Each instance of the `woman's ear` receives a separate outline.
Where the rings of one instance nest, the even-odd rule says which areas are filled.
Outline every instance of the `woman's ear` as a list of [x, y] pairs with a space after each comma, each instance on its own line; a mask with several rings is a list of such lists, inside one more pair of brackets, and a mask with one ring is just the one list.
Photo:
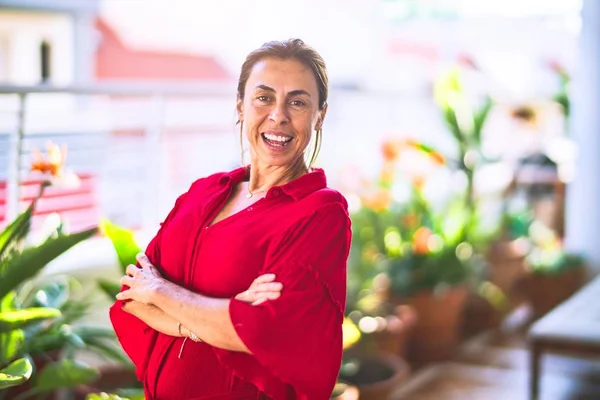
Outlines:
[[323, 109], [319, 111], [319, 114], [317, 122], [315, 128], [315, 130], [321, 130], [327, 111], [328, 106], [326, 103]]
[[236, 110], [239, 123], [243, 121], [243, 100], [240, 96], [239, 93], [236, 97]]

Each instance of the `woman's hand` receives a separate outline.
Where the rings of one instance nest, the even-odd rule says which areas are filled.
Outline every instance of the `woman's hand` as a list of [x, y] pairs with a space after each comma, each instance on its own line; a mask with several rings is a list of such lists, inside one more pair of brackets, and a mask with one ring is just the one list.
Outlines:
[[275, 274], [266, 274], [260, 276], [254, 280], [250, 287], [245, 291], [235, 296], [235, 299], [255, 305], [258, 305], [268, 300], [275, 300], [280, 296], [283, 285], [278, 282], [273, 282], [275, 278]]
[[151, 304], [151, 299], [159, 287], [165, 284], [165, 280], [154, 265], [152, 265], [145, 254], [141, 253], [135, 256], [141, 267], [131, 264], [126, 269], [126, 275], [120, 279], [120, 284], [129, 288], [116, 295], [117, 300], [132, 300], [147, 304]]

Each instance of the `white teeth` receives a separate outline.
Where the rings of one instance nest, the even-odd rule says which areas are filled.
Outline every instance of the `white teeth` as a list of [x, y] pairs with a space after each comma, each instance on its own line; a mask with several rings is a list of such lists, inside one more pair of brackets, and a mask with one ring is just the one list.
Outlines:
[[265, 138], [269, 139], [267, 140], [275, 141], [283, 143], [292, 140], [292, 138], [291, 137], [281, 136], [269, 134], [264, 134]]

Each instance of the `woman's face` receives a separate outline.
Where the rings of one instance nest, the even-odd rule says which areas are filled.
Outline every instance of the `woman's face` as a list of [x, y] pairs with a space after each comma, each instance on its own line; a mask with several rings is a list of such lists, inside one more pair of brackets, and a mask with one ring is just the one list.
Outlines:
[[237, 107], [239, 119], [243, 122], [248, 140], [251, 147], [252, 160], [267, 166], [294, 166], [301, 160], [309, 143], [313, 130], [320, 129], [326, 110], [318, 110], [319, 96], [316, 78], [311, 70], [299, 61], [292, 59], [265, 58], [255, 64], [246, 83], [244, 99], [238, 99]]

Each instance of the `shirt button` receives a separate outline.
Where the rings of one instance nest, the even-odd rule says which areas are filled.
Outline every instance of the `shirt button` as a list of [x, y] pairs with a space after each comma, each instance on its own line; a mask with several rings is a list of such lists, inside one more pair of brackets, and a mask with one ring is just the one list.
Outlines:
[[253, 207], [251, 206], [249, 207], [248, 207], [247, 211], [252, 211], [253, 209]]
[[280, 189], [273, 189], [272, 195], [275, 196], [279, 196], [280, 194]]

